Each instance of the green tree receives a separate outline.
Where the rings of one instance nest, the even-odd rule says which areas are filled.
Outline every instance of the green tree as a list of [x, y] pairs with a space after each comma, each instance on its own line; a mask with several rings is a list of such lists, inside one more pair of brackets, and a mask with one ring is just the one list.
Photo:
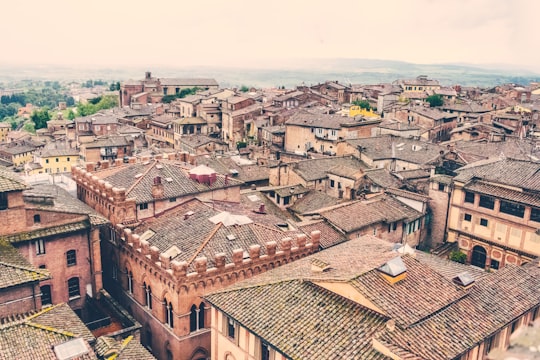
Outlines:
[[363, 109], [369, 110], [372, 108], [367, 100], [355, 100], [351, 103], [354, 105], [358, 106]]
[[75, 119], [76, 115], [74, 111], [71, 109], [70, 108], [67, 114], [67, 118], [70, 120], [71, 120]]
[[28, 132], [35, 134], [36, 132], [35, 126], [34, 123], [30, 122], [26, 122], [23, 127], [22, 129]]
[[426, 98], [426, 100], [430, 105], [430, 107], [433, 107], [442, 106], [444, 102], [442, 96], [438, 94], [434, 94]]
[[449, 258], [450, 260], [464, 264], [466, 261], [466, 254], [458, 250], [459, 251], [452, 251], [449, 256]]
[[34, 110], [30, 118], [33, 122], [36, 130], [39, 129], [45, 128], [47, 127], [47, 123], [50, 119], [50, 116], [49, 111], [47, 107], [45, 107], [39, 110]]
[[249, 87], [248, 87], [244, 85], [242, 85], [240, 89], [241, 92], [245, 92], [244, 93], [249, 91]]

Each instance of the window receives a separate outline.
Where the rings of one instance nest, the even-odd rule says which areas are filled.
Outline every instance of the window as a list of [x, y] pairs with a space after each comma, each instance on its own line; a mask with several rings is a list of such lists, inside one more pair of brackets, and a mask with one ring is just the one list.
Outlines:
[[41, 298], [42, 306], [48, 305], [52, 304], [52, 298], [51, 289], [50, 285], [45, 285], [40, 287], [41, 294]]
[[523, 218], [524, 216], [525, 208], [523, 205], [512, 203], [505, 201], [501, 201], [500, 204], [500, 212], [518, 217]]
[[128, 274], [128, 281], [127, 286], [128, 284], [128, 290], [131, 295], [133, 292], [133, 275], [131, 271], [129, 271]]
[[38, 239], [34, 241], [36, 249], [36, 255], [46, 254], [45, 253], [45, 247], [44, 240], [42, 239]]
[[177, 198], [175, 197], [171, 198], [169, 198], [169, 202], [176, 202], [177, 200]]
[[0, 192], [0, 210], [4, 210], [7, 209], [8, 205], [7, 192]]
[[143, 210], [148, 209], [148, 203], [141, 203], [143, 204], [139, 204], [139, 210]]
[[330, 187], [334, 188], [333, 187], [335, 186], [335, 181], [334, 180], [330, 180]]
[[72, 266], [76, 265], [76, 250], [70, 250], [66, 252], [67, 266]]
[[495, 260], [492, 259], [491, 262], [490, 267], [491, 269], [495, 269], [495, 270], [499, 269], [500, 264], [499, 261]]
[[234, 320], [230, 318], [227, 318], [227, 332], [226, 334], [229, 338], [234, 339], [236, 338], [236, 324]]
[[474, 203], [475, 194], [471, 192], [466, 191], [465, 194], [465, 203]]
[[480, 225], [486, 227], [488, 227], [488, 220], [484, 218], [481, 218], [480, 221]]
[[70, 162], [70, 157], [67, 157], [67, 162]]
[[152, 291], [150, 286], [149, 286], [145, 283], [143, 283], [143, 287], [145, 291], [145, 304], [148, 309], [152, 309]]
[[193, 332], [198, 330], [198, 323], [199, 309], [197, 309], [196, 305], [192, 305], [190, 312], [190, 332]]
[[113, 280], [118, 280], [118, 268], [116, 264], [114, 263], [113, 262], [111, 272], [111, 276]]
[[534, 208], [531, 208], [530, 220], [537, 222], [540, 222], [540, 209], [536, 208], [532, 207]]
[[47, 159], [44, 161], [48, 164], [49, 163], [49, 159]]
[[40, 216], [41, 215], [38, 214], [34, 215], [34, 223], [40, 223]]
[[70, 278], [68, 281], [68, 295], [70, 299], [76, 297], [80, 296], [79, 278], [75, 277], [74, 278]]
[[270, 346], [265, 342], [261, 341], [261, 360], [273, 360], [274, 358], [274, 353]]
[[168, 326], [172, 328], [174, 327], [174, 318], [173, 307], [171, 303], [166, 300], [165, 301], [164, 305], [165, 307], [165, 321]]
[[480, 197], [479, 206], [485, 208], [494, 210], [494, 198], [490, 197], [491, 196], [480, 195]]
[[441, 183], [438, 183], [438, 190], [440, 191], [444, 191], [445, 189], [445, 185]]
[[59, 162], [59, 158], [56, 158], [55, 161], [58, 162]]
[[470, 214], [465, 213], [464, 216], [464, 221], [471, 222], [472, 218], [472, 215]]

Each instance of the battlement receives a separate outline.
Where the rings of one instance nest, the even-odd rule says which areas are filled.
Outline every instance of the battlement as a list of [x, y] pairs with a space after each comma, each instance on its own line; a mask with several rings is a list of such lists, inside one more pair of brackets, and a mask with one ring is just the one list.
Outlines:
[[287, 236], [280, 241], [280, 251], [276, 241], [269, 241], [263, 246], [256, 244], [251, 245], [249, 249], [237, 248], [230, 255], [232, 262], [226, 263], [227, 253], [217, 253], [213, 258], [214, 267], [208, 267], [209, 260], [205, 257], [198, 257], [193, 260], [193, 266], [196, 270], [190, 272], [190, 264], [186, 261], [171, 260], [170, 254], [160, 253], [158, 248], [150, 245], [148, 241], [141, 239], [139, 235], [135, 234], [128, 228], [118, 224], [117, 230], [121, 237], [124, 249], [154, 267], [156, 272], [160, 270], [177, 283], [198, 281], [202, 278], [208, 278], [258, 267], [272, 268], [306, 256], [318, 251], [321, 235], [320, 231], [314, 231], [310, 233], [311, 242], [307, 243], [308, 237], [304, 234], [298, 234], [295, 239]]

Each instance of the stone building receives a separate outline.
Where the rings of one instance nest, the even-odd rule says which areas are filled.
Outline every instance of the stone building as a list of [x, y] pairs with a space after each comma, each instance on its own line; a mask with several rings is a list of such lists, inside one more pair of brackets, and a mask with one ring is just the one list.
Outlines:
[[216, 210], [212, 204], [206, 204], [196, 198], [186, 201], [159, 217], [145, 220], [137, 226], [119, 225], [114, 229], [109, 240], [102, 243], [106, 287], [133, 315], [143, 326], [142, 341], [158, 359], [185, 359], [196, 360], [209, 358], [211, 350], [210, 335], [210, 320], [207, 306], [201, 297], [208, 293], [303, 257], [318, 250], [320, 237], [318, 232], [309, 233], [309, 237], [299, 231], [283, 232], [277, 227], [273, 228], [252, 221], [249, 217]]
[[460, 250], [467, 254], [467, 262], [486, 269], [498, 269], [507, 264], [523, 264], [540, 255], [540, 201], [538, 195], [540, 188], [540, 164], [532, 162], [508, 159], [495, 159], [476, 162], [457, 170], [458, 174], [453, 180], [453, 189], [449, 205], [448, 224], [448, 241], [458, 243]]

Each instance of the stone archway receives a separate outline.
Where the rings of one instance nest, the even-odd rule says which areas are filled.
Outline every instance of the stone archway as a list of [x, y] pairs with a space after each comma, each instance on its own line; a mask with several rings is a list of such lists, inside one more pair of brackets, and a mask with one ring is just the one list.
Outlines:
[[485, 268], [486, 264], [487, 253], [484, 247], [477, 245], [473, 247], [472, 252], [471, 261], [471, 265], [479, 267], [483, 269]]

